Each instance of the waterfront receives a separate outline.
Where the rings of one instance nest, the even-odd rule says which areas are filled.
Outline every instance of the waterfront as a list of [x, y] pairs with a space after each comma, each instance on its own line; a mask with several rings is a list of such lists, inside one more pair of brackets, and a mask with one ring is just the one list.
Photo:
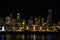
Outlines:
[[58, 32], [46, 32], [48, 33], [44, 32], [39, 32], [33, 33], [35, 32], [31, 33], [25, 32], [26, 33], [22, 32], [23, 33], [19, 32], [7, 32], [9, 33], [4, 32], [4, 34], [0, 34], [0, 40], [60, 40], [60, 36]]

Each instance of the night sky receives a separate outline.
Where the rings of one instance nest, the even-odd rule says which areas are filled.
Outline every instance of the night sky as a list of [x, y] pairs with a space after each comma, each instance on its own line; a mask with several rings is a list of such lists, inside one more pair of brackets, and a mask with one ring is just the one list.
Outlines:
[[0, 17], [10, 16], [9, 15], [9, 14], [13, 14], [13, 16], [16, 16], [17, 13], [21, 13], [19, 14], [23, 16], [23, 17], [36, 16], [47, 17], [48, 13], [48, 9], [52, 9], [53, 11], [53, 16], [55, 20], [55, 21], [59, 19], [60, 19], [60, 12], [59, 8], [60, 10], [59, 6], [60, 8], [59, 3], [58, 1], [50, 1], [46, 0], [44, 1], [0, 1]]

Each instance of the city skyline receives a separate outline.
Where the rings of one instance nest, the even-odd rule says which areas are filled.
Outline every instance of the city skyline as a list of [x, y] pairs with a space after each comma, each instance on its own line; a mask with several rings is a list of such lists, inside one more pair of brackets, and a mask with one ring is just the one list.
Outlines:
[[[20, 18], [29, 19], [30, 16], [32, 16], [32, 17], [37, 17], [38, 16], [42, 18], [43, 17], [45, 22], [47, 20], [48, 14], [45, 10], [45, 13], [43, 11], [24, 11], [24, 10], [21, 10], [18, 12], [20, 14]], [[56, 16], [56, 14], [54, 14], [54, 10], [53, 9], [51, 9], [52, 11], [51, 13], [52, 13], [52, 18], [54, 19], [52, 20], [54, 23], [57, 23], [58, 21], [60, 21], [60, 17], [59, 16]], [[13, 17], [16, 17], [17, 16], [17, 12], [15, 11], [14, 12], [12, 11], [12, 13], [6, 14], [2, 16], [1, 14], [0, 18], [4, 18], [10, 15], [10, 14], [12, 14]], [[29, 13], [27, 14], [27, 13]], [[43, 9], [42, 9], [43, 10]], [[34, 14], [35, 13], [35, 14]], [[46, 13], [46, 14], [45, 13]]]
[[[36, 0], [33, 1], [29, 0], [25, 1], [27, 0], [22, 1], [24, 0], [18, 0], [20, 1], [16, 0], [12, 1], [14, 0], [10, 1], [12, 0], [6, 0], [8, 1], [4, 0], [5, 1], [2, 0], [0, 2], [0, 33], [1, 31], [0, 36], [0, 40], [60, 40], [60, 37], [59, 32], [57, 35], [57, 31], [58, 33], [60, 30], [60, 3], [59, 5], [60, 1], [59, 2], [55, 0], [54, 1], [48, 0], [42, 0], [36, 1], [38, 0], [34, 1]], [[49, 10], [50, 11], [49, 13], [48, 10]], [[48, 9], [52, 9], [50, 10]], [[51, 11], [52, 10], [52, 13]], [[10, 15], [11, 14], [13, 15]]]

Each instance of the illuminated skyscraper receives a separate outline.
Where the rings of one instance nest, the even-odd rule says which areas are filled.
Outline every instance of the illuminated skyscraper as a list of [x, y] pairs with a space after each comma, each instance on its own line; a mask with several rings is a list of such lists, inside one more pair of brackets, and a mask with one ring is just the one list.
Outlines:
[[41, 18], [41, 25], [44, 30], [44, 18]]
[[17, 13], [17, 20], [20, 21], [20, 15], [21, 14]]
[[39, 19], [35, 18], [35, 25], [38, 26], [37, 22], [38, 20]]
[[45, 31], [46, 31], [47, 25], [47, 24], [48, 23], [44, 22], [44, 18], [41, 18], [42, 29]]
[[7, 31], [10, 30], [10, 26], [11, 20], [9, 16], [5, 18], [5, 28]]
[[31, 16], [28, 20], [28, 25], [31, 30], [34, 24], [33, 23], [33, 17]]
[[13, 18], [11, 22], [11, 30], [14, 30], [15, 32], [16, 28], [16, 19]]
[[44, 25], [44, 18], [41, 18], [41, 23], [43, 27]]
[[10, 23], [10, 17], [6, 17], [6, 24], [9, 25]]
[[38, 18], [35, 18], [35, 22], [36, 30], [39, 30], [40, 24], [40, 17], [36, 17]]
[[24, 18], [22, 21], [21, 19], [21, 24], [22, 22], [21, 26], [25, 29], [26, 29], [26, 20]]
[[52, 10], [50, 10], [52, 9], [48, 10], [48, 14], [47, 19], [48, 26], [47, 27], [51, 28], [52, 26]]
[[17, 27], [15, 28], [19, 29], [20, 21], [20, 15], [21, 14], [17, 13], [17, 19], [16, 17]]

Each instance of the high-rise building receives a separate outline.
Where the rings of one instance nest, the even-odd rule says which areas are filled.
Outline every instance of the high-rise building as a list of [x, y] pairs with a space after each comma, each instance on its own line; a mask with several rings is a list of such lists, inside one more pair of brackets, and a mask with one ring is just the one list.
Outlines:
[[5, 18], [5, 27], [6, 31], [10, 30], [10, 26], [11, 20], [9, 16]]
[[15, 32], [16, 28], [16, 19], [13, 18], [11, 22], [11, 25], [10, 25], [12, 32], [14, 30]]
[[33, 17], [31, 16], [28, 20], [28, 24], [30, 31], [32, 29], [34, 24], [33, 21]]
[[41, 18], [41, 25], [44, 30], [44, 18]]
[[41, 18], [41, 23], [43, 27], [44, 25], [44, 18]]
[[22, 21], [21, 19], [21, 24], [22, 22], [21, 26], [25, 29], [26, 29], [26, 20], [24, 18]]
[[17, 24], [16, 29], [19, 29], [19, 25], [21, 24], [20, 19], [20, 15], [21, 14], [17, 13], [16, 22], [17, 23], [16, 26]]
[[20, 21], [20, 15], [21, 14], [17, 13], [17, 20]]
[[35, 18], [35, 25], [38, 26], [37, 22], [38, 20], [39, 19]]
[[36, 30], [39, 30], [40, 24], [40, 17], [36, 17], [38, 18], [35, 18], [35, 22]]
[[48, 24], [47, 28], [51, 28], [52, 26], [52, 10], [50, 10], [52, 9], [48, 10], [47, 22], [47, 26]]

